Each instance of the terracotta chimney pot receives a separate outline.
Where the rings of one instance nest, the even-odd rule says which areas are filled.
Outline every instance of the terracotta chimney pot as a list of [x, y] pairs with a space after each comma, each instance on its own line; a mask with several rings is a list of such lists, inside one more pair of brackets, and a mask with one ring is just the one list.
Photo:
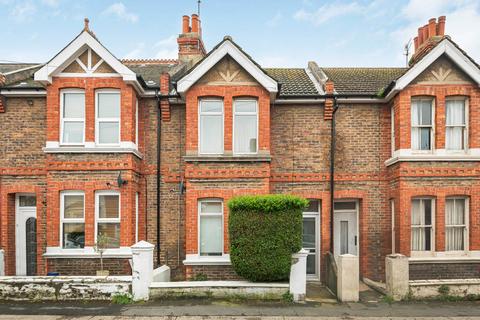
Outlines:
[[415, 52], [417, 50], [419, 45], [418, 42], [419, 38], [418, 40], [418, 36], [414, 38], [414, 46]]
[[436, 36], [436, 31], [437, 27], [436, 24], [436, 20], [435, 18], [431, 18], [429, 21], [428, 26], [428, 37], [430, 38]]
[[199, 24], [198, 15], [196, 14], [192, 14], [192, 27], [191, 32], [196, 33], [200, 32], [199, 31]]
[[429, 39], [428, 32], [428, 24], [427, 24], [423, 26], [422, 29], [423, 38], [423, 42], [425, 42]]
[[446, 16], [441, 16], [438, 18], [437, 31], [437, 35], [442, 36], [446, 35], [445, 34], [445, 28]]
[[182, 33], [186, 33], [190, 32], [190, 27], [189, 25], [190, 21], [190, 17], [188, 15], [184, 15], [182, 19]]
[[419, 28], [418, 29], [418, 37], [417, 35], [418, 41], [418, 46], [421, 46], [424, 40], [423, 35], [423, 28], [421, 27]]

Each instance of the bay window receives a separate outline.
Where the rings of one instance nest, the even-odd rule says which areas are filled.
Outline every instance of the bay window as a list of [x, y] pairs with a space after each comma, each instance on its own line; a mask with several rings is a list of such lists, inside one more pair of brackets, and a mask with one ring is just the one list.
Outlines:
[[85, 94], [83, 90], [77, 89], [61, 90], [60, 112], [61, 124], [60, 122], [61, 140], [61, 144], [73, 145], [84, 144], [85, 118]]
[[80, 191], [66, 191], [61, 193], [60, 202], [60, 222], [61, 246], [66, 249], [84, 248], [85, 242], [85, 214], [84, 193]]
[[201, 200], [198, 205], [199, 215], [199, 256], [221, 256], [223, 253], [223, 204], [222, 200], [211, 199], [207, 200]]
[[234, 129], [233, 138], [234, 136], [233, 150], [235, 154], [252, 154], [257, 153], [258, 145], [257, 146], [258, 138], [258, 112], [257, 101], [252, 99], [236, 99], [234, 102]]
[[465, 198], [447, 198], [445, 206], [445, 240], [446, 242], [445, 251], [460, 251], [467, 250], [468, 220], [468, 200]]
[[223, 101], [219, 99], [201, 99], [199, 106], [199, 152], [202, 154], [223, 154], [223, 145], [224, 141], [223, 134]]
[[433, 199], [424, 198], [420, 199], [412, 199], [411, 218], [411, 251], [433, 251], [434, 235], [433, 231], [434, 219], [434, 203]]
[[111, 248], [116, 248], [120, 247], [120, 194], [116, 191], [97, 191], [95, 196], [96, 230], [96, 242], [101, 235], [106, 243], [106, 247]]
[[430, 98], [416, 98], [412, 99], [411, 108], [411, 148], [414, 150], [433, 150], [433, 100]]
[[97, 90], [96, 95], [96, 143], [100, 145], [118, 145], [120, 142], [120, 118], [121, 110], [120, 112], [121, 99], [119, 90], [105, 90]]
[[447, 150], [465, 150], [467, 145], [466, 107], [465, 104], [465, 99], [461, 98], [447, 98], [446, 103], [446, 133], [445, 142]]

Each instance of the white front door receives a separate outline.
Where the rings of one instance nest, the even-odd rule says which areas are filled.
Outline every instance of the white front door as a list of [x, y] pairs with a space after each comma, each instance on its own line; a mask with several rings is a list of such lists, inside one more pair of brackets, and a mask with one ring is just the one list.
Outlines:
[[307, 268], [306, 266], [307, 278], [310, 280], [319, 280], [320, 252], [319, 253], [320, 245], [319, 247], [320, 241], [319, 231], [320, 229], [320, 202], [317, 200], [309, 200], [309, 205], [307, 209], [303, 213], [303, 240], [302, 247], [308, 251], [307, 260]]
[[16, 197], [15, 234], [16, 258], [16, 275], [27, 275], [27, 242], [26, 240], [27, 236], [26, 231], [27, 220], [30, 218], [36, 218], [36, 200], [34, 195], [21, 194], [17, 194]]
[[356, 202], [342, 202], [338, 203], [335, 203], [334, 218], [334, 256], [346, 254], [358, 255], [358, 245], [357, 222], [357, 215]]

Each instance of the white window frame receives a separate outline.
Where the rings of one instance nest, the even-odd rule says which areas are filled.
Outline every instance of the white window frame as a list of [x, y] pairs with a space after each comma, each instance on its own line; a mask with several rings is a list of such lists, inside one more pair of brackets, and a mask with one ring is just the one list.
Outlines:
[[[60, 138], [59, 136], [60, 145], [76, 146], [80, 146], [85, 144], [85, 138], [86, 106], [86, 102], [84, 105], [84, 118], [64, 118], [64, 94], [70, 94], [68, 93], [79, 94], [83, 94], [85, 97], [85, 90], [81, 89], [71, 88], [69, 89], [64, 89], [60, 90]], [[68, 143], [63, 141], [64, 137], [64, 122], [83, 122], [83, 129], [82, 142], [76, 143]]]
[[139, 138], [138, 136], [139, 132], [139, 105], [138, 98], [136, 98], [135, 115], [135, 143], [137, 148], [138, 148]]
[[[444, 214], [445, 222], [445, 252], [452, 253], [458, 252], [459, 253], [463, 253], [469, 251], [469, 217], [470, 213], [469, 208], [469, 197], [461, 196], [453, 196], [451, 197], [446, 197], [445, 202], [445, 216]], [[464, 212], [464, 225], [448, 225], [447, 227], [446, 216], [446, 202], [449, 200], [463, 200], [465, 201]], [[446, 232], [448, 227], [464, 227], [464, 250], [448, 250], [447, 252], [447, 241]]]
[[[94, 240], [95, 244], [97, 242], [98, 226], [99, 223], [111, 223], [120, 224], [120, 229], [121, 227], [121, 194], [119, 191], [113, 190], [101, 190], [95, 192], [95, 221], [94, 236]], [[119, 209], [118, 218], [100, 218], [99, 215], [99, 197], [103, 195], [114, 195], [118, 196], [119, 205]], [[120, 239], [119, 239], [121, 242], [121, 231], [120, 234]], [[121, 244], [118, 246], [121, 247]]]
[[[239, 98], [233, 100], [233, 115], [232, 138], [232, 149], [234, 154], [239, 155], [247, 155], [258, 154], [259, 150], [259, 113], [258, 100], [253, 98]], [[236, 121], [237, 115], [240, 116], [256, 115], [256, 127], [257, 125], [256, 134], [256, 152], [237, 152], [235, 149], [235, 131]], [[249, 102], [253, 101], [255, 102], [255, 106], [256, 112], [237, 112], [236, 107], [236, 102], [247, 101]]]
[[[64, 243], [63, 226], [64, 223], [84, 223], [84, 231], [86, 234], [85, 215], [85, 191], [68, 190], [66, 191], [61, 191], [60, 194], [60, 248], [67, 250], [83, 250], [83, 248], [63, 248]], [[64, 209], [65, 199], [64, 201], [65, 196], [79, 196], [83, 196], [83, 218], [64, 218]]]
[[[198, 212], [197, 234], [198, 240], [198, 256], [203, 259], [216, 259], [225, 255], [224, 248], [225, 241], [224, 215], [224, 203], [223, 199], [219, 198], [205, 198], [197, 200]], [[222, 254], [219, 256], [214, 256], [204, 255], [206, 256], [201, 255], [201, 245], [200, 241], [201, 237], [201, 230], [200, 225], [202, 216], [221, 216], [222, 220], [221, 224], [222, 226], [222, 230], [221, 235], [222, 233], [221, 242]], [[201, 204], [206, 202], [215, 203], [220, 203], [222, 209], [221, 213], [201, 213]]]
[[[198, 104], [198, 153], [204, 155], [216, 155], [223, 154], [224, 152], [225, 129], [224, 104], [224, 100], [220, 98], [200, 98]], [[201, 135], [202, 130], [201, 119], [202, 115], [206, 115], [206, 116], [210, 115], [215, 116], [221, 115], [222, 119], [222, 139], [221, 148], [220, 152], [216, 153], [214, 153], [202, 152]], [[205, 101], [221, 101], [222, 105], [222, 111], [220, 112], [202, 112], [201, 109], [201, 104]]]
[[[435, 241], [437, 240], [435, 235], [436, 231], [435, 225], [436, 221], [436, 203], [435, 198], [429, 197], [415, 197], [411, 199], [410, 204], [410, 237], [412, 238], [412, 228], [422, 228], [431, 227], [430, 241], [431, 239], [431, 246], [430, 250], [418, 251], [414, 251], [412, 247], [412, 240], [410, 242], [410, 248], [411, 256], [415, 256], [430, 255], [434, 253], [436, 249]], [[431, 225], [416, 225], [413, 227], [411, 219], [412, 219], [413, 209], [413, 200], [431, 201]]]
[[[410, 126], [411, 128], [410, 147], [413, 153], [431, 153], [435, 151], [435, 120], [436, 122], [435, 115], [435, 98], [427, 96], [425, 97], [411, 97], [410, 114]], [[419, 125], [413, 126], [411, 119], [412, 119], [412, 109], [414, 101], [421, 101], [426, 100], [431, 102], [431, 126], [423, 125]], [[417, 149], [413, 149], [412, 144], [412, 134], [414, 128], [430, 128], [430, 149], [428, 150]]]
[[[121, 101], [121, 90], [117, 89], [96, 89], [95, 92], [95, 141], [96, 145], [103, 146], [120, 146], [121, 142], [121, 119], [122, 113], [121, 106], [122, 108]], [[103, 93], [108, 93], [113, 94], [111, 93], [119, 94], [120, 98], [120, 102], [119, 109], [120, 116], [117, 118], [99, 118], [98, 114], [99, 102], [99, 94]], [[118, 143], [100, 143], [100, 139], [99, 122], [118, 122]]]
[[395, 152], [395, 109], [393, 105], [391, 108], [391, 156], [393, 156]]
[[[445, 150], [450, 153], [460, 152], [464, 152], [468, 151], [469, 147], [469, 101], [468, 97], [462, 96], [447, 96], [445, 99]], [[465, 120], [463, 136], [464, 142], [464, 148], [456, 150], [454, 149], [447, 149], [446, 141], [447, 131], [447, 127], [461, 127], [459, 126], [447, 125], [447, 101], [463, 101], [464, 103]]]

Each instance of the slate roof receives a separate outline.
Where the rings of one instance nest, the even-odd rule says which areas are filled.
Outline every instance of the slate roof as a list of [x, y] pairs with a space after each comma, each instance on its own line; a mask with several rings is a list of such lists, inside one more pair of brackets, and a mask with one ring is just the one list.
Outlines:
[[17, 63], [0, 63], [0, 73], [4, 73], [2, 74], [8, 73], [13, 71], [22, 69], [38, 65], [38, 63], [21, 63], [23, 64]]
[[264, 68], [265, 72], [271, 77], [277, 81], [280, 85], [280, 96], [301, 96], [318, 95], [319, 93], [311, 79], [306, 72], [305, 69], [299, 68]]
[[328, 68], [322, 67], [321, 70], [326, 74], [328, 78], [334, 82], [335, 89], [338, 94], [349, 94], [368, 95], [372, 96], [381, 95], [385, 89], [389, 86], [391, 82], [402, 76], [409, 68], [347, 68]]
[[42, 84], [34, 81], [33, 76], [35, 72], [39, 70], [42, 65], [37, 63], [25, 64], [20, 64], [2, 63], [0, 66], [0, 73], [5, 74], [5, 83], [2, 88], [43, 88]]

